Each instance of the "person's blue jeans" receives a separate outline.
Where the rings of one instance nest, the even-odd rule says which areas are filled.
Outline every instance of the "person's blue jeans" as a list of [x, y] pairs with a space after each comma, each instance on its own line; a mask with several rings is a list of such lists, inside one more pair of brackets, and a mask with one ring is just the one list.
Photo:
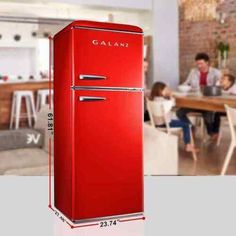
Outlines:
[[[184, 122], [188, 123], [192, 125], [192, 124], [188, 116], [189, 113], [201, 113], [204, 120], [204, 121], [207, 131], [208, 134], [211, 135], [217, 132], [217, 125], [221, 124], [218, 117], [214, 118], [214, 112], [205, 111], [201, 110], [186, 108], [181, 108], [177, 110], [176, 114], [179, 120], [183, 121]], [[212, 123], [216, 122], [215, 123], [215, 124]], [[216, 119], [215, 121], [213, 120]]]
[[[171, 120], [171, 122], [169, 124], [170, 128], [182, 128], [183, 130], [183, 135], [184, 143], [187, 144], [191, 143], [191, 140], [190, 127], [189, 123], [184, 122], [180, 120]], [[155, 126], [158, 127], [163, 128], [167, 126], [165, 125], [161, 125], [159, 126]]]

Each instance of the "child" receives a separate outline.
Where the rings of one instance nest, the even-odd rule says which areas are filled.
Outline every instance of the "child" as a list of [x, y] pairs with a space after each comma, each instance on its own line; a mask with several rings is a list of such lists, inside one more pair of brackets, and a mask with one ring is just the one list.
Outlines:
[[[224, 74], [222, 78], [220, 80], [217, 85], [221, 87], [222, 89], [223, 94], [232, 95], [236, 95], [236, 89], [235, 78], [233, 75], [229, 74]], [[219, 137], [219, 134], [221, 122], [221, 118], [222, 116], [226, 116], [226, 113], [225, 113], [218, 112], [214, 113], [213, 121], [209, 124], [209, 126], [211, 134], [211, 140], [213, 141], [217, 141]]]
[[222, 87], [223, 93], [228, 94], [236, 95], [236, 90], [235, 77], [232, 75], [230, 74], [226, 74], [220, 79], [219, 84]]
[[[169, 122], [169, 126], [172, 128], [182, 128], [183, 130], [184, 136], [185, 150], [188, 152], [195, 152], [199, 151], [191, 144], [191, 129], [189, 124], [179, 120], [171, 118], [171, 112], [169, 112], [166, 117], [167, 122]], [[174, 100], [172, 96], [172, 92], [168, 87], [167, 85], [161, 82], [157, 82], [153, 85], [151, 93], [150, 100], [164, 103], [166, 100], [170, 100], [170, 98], [173, 102], [173, 107], [174, 105]], [[158, 117], [155, 121], [156, 126], [161, 128], [166, 126], [164, 117]]]

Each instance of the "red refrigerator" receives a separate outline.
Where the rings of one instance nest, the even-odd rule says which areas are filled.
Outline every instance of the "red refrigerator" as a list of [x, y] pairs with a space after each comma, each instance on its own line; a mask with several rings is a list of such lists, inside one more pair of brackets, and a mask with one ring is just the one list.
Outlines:
[[143, 32], [139, 27], [127, 25], [86, 21], [75, 21], [54, 36], [54, 42], [54, 181], [55, 207], [75, 223], [100, 220], [108, 218], [134, 216], [143, 214], [143, 136], [143, 71], [142, 67], [143, 55]]

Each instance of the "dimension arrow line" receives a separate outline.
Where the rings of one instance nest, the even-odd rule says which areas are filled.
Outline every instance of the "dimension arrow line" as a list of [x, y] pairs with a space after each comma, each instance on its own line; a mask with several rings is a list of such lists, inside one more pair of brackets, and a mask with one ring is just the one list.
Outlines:
[[[53, 208], [52, 201], [52, 139], [53, 138], [49, 137], [48, 142], [49, 147], [48, 156], [48, 163], [49, 167], [48, 172], [48, 207], [55, 213], [59, 212], [55, 209]], [[52, 110], [53, 108], [52, 89], [52, 55], [53, 37], [51, 36], [48, 37], [49, 41], [49, 110]], [[70, 223], [70, 221], [67, 221], [65, 217], [61, 214], [59, 214], [63, 216], [64, 220], [64, 222], [72, 228], [72, 229], [77, 228], [87, 227], [98, 226], [99, 224], [100, 223], [95, 223], [83, 225], [75, 225]], [[143, 218], [130, 219], [124, 220], [117, 220], [122, 223], [123, 222], [133, 221], [140, 220], [145, 220], [145, 217], [141, 217]]]
[[[65, 223], [66, 223], [72, 228], [75, 226], [71, 225], [65, 218]], [[54, 213], [57, 212], [52, 206], [49, 207]], [[63, 217], [64, 217], [64, 216], [63, 215]]]
[[[98, 223], [89, 224], [83, 225], [74, 225], [70, 223], [70, 222], [65, 219], [65, 223], [67, 223], [72, 229], [76, 228], [89, 227], [93, 226], [97, 226], [100, 224]], [[53, 213], [57, 212], [52, 206], [48, 207], [53, 211], [51, 212], [55, 212]], [[64, 215], [63, 218], [65, 218]]]
[[51, 36], [49, 36], [49, 108], [51, 111], [52, 107], [52, 53], [53, 37]]
[[52, 208], [52, 185], [51, 181], [52, 171], [52, 154], [51, 156], [52, 151], [51, 153], [52, 147], [51, 149], [52, 145], [52, 141], [50, 137], [49, 139], [49, 177], [48, 181], [49, 189], [49, 207]]
[[53, 212], [57, 211], [51, 207], [53, 206], [48, 206]]
[[140, 218], [129, 219], [123, 220], [117, 220], [122, 223], [122, 222], [126, 222], [140, 220], [144, 220], [147, 218], [144, 217]]
[[70, 227], [75, 228], [80, 228], [85, 227], [98, 226], [99, 224], [100, 223], [95, 223], [93, 224], [85, 225], [73, 226], [73, 225]]
[[[48, 179], [49, 191], [49, 206], [51, 209], [52, 205], [52, 184], [51, 180], [52, 176], [52, 141], [50, 137], [49, 136], [49, 141], [48, 139], [49, 145], [48, 161], [49, 167], [49, 171], [48, 175], [49, 181]], [[49, 108], [51, 111], [52, 107], [52, 40], [53, 40], [52, 36], [50, 36], [48, 37], [49, 41]]]
[[67, 220], [66, 223], [72, 228], [75, 226], [71, 225]]

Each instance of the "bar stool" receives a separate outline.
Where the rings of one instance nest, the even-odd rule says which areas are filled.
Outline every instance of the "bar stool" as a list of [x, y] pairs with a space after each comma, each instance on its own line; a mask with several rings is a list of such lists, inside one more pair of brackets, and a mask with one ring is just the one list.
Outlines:
[[[48, 104], [47, 101], [47, 97], [49, 100], [50, 90], [48, 89], [39, 89], [37, 92], [36, 110], [38, 112], [42, 106]], [[51, 90], [51, 99], [53, 99], [53, 90]]]
[[[33, 97], [33, 93], [32, 91], [24, 90], [16, 90], [18, 91], [14, 91], [13, 96], [12, 107], [11, 112], [10, 129], [14, 128], [13, 127], [14, 119], [15, 117], [15, 129], [17, 129], [19, 128], [19, 124], [20, 118], [28, 117], [28, 123], [29, 127], [32, 127], [32, 117], [35, 122], [36, 120], [36, 115], [34, 101]], [[26, 109], [27, 113], [25, 114], [20, 114], [21, 112], [21, 107], [22, 99], [25, 98], [26, 105]]]

